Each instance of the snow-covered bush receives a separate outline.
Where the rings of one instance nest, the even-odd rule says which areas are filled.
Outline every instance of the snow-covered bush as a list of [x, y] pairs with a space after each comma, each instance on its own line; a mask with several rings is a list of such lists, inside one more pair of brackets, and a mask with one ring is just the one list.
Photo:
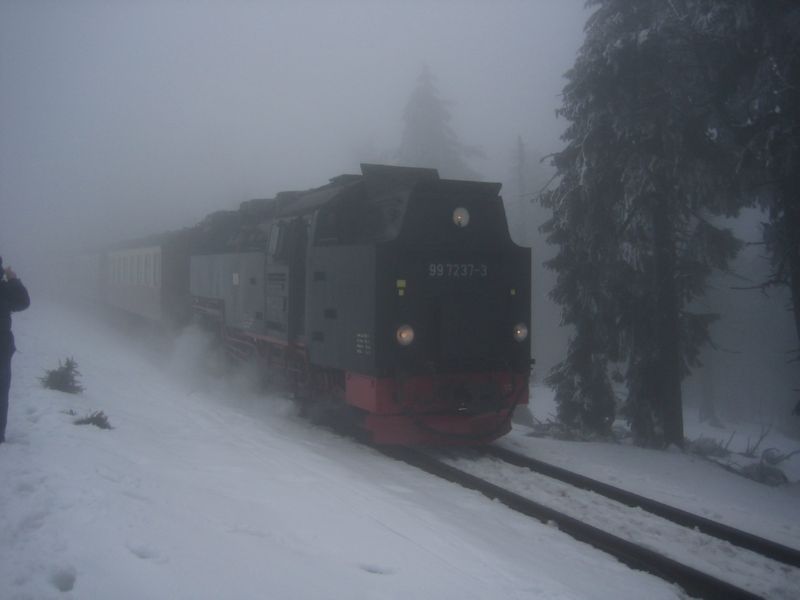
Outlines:
[[109, 422], [108, 418], [103, 411], [96, 411], [73, 422], [77, 425], [85, 425], [90, 424], [102, 429], [114, 429]]
[[71, 357], [67, 357], [63, 365], [60, 360], [58, 369], [48, 370], [40, 380], [43, 386], [47, 388], [73, 394], [77, 394], [85, 389], [78, 383], [78, 377], [81, 375], [77, 368], [77, 362]]

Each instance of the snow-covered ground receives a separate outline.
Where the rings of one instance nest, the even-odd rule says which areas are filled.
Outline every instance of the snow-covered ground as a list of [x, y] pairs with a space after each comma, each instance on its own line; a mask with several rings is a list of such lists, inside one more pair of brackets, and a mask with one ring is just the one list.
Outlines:
[[[57, 307], [35, 302], [31, 309], [13, 317], [19, 353], [15, 356], [7, 443], [0, 446], [0, 598], [238, 599], [579, 598], [677, 598], [681, 590], [656, 578], [631, 569], [550, 527], [520, 516], [500, 504], [420, 472], [298, 418], [291, 404], [281, 397], [259, 395], [233, 383], [201, 376], [194, 370], [202, 336], [184, 335], [169, 357], [152, 352], [100, 324]], [[521, 428], [503, 442], [538, 456], [798, 547], [799, 484], [770, 488], [758, 485], [694, 457], [605, 444], [582, 444], [532, 438]], [[42, 388], [38, 377], [69, 355], [77, 359], [86, 391], [74, 397]], [[102, 409], [115, 429], [77, 426], [68, 411], [83, 415]]]
[[[637, 508], [631, 508], [595, 493], [580, 490], [545, 476], [489, 458], [480, 458], [463, 456], [446, 460], [459, 468], [549, 507], [567, 514], [614, 535], [646, 547], [765, 598], [796, 600], [800, 594], [800, 569], [788, 566], [700, 532], [691, 530]], [[503, 441], [504, 445], [520, 450], [524, 445]]]
[[[790, 481], [787, 485], [773, 487], [755, 482], [725, 470], [699, 456], [674, 450], [666, 452], [632, 447], [628, 445], [593, 442], [572, 442], [534, 436], [526, 428], [517, 427], [499, 443], [510, 449], [632, 491], [796, 548], [800, 549], [800, 452], [778, 465]], [[687, 439], [713, 438], [725, 445], [730, 440], [731, 464], [754, 462], [736, 453], [743, 452], [758, 439], [763, 431], [762, 424], [736, 423], [720, 428], [697, 422], [695, 411], [685, 410], [685, 430]], [[552, 419], [556, 411], [551, 390], [535, 387], [529, 409], [540, 422]], [[784, 455], [800, 449], [800, 441], [772, 429], [763, 440], [760, 449], [774, 448]]]

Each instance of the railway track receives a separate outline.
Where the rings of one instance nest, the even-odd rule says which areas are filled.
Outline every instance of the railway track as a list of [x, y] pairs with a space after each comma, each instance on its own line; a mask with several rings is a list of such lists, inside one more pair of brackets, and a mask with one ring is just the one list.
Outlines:
[[[762, 597], [676, 560], [606, 531], [560, 511], [480, 478], [426, 453], [406, 448], [380, 448], [381, 452], [396, 459], [497, 500], [518, 512], [546, 523], [555, 523], [561, 531], [580, 541], [587, 543], [610, 554], [629, 567], [647, 572], [680, 586], [690, 595], [711, 600], [749, 599]], [[587, 490], [592, 480], [585, 478], [576, 486]], [[517, 463], [525, 462], [528, 458], [512, 453]], [[680, 510], [683, 521], [693, 515]], [[496, 456], [501, 457], [506, 451], [502, 449]], [[688, 528], [696, 525], [679, 523]], [[605, 490], [615, 494], [618, 487], [611, 490]], [[630, 504], [614, 498], [618, 503]], [[496, 447], [488, 452], [493, 453]]]
[[482, 450], [488, 454], [508, 463], [534, 471], [584, 490], [589, 490], [631, 507], [637, 507], [678, 524], [704, 533], [772, 559], [800, 569], [800, 551], [778, 543], [683, 510], [634, 493], [509, 450], [495, 444]]

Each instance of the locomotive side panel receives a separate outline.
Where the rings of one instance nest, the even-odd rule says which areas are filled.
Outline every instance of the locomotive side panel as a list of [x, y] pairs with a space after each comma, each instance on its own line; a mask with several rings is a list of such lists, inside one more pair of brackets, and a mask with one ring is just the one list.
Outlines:
[[264, 278], [265, 254], [258, 252], [251, 253], [231, 254], [199, 255], [191, 257], [190, 291], [193, 298], [209, 299], [221, 302], [224, 308], [224, 322], [226, 326], [255, 333], [264, 333]]
[[376, 253], [374, 246], [329, 246], [311, 249], [307, 278], [308, 283], [307, 308], [308, 335], [311, 363], [318, 366], [364, 373], [374, 373], [376, 359], [375, 320]]

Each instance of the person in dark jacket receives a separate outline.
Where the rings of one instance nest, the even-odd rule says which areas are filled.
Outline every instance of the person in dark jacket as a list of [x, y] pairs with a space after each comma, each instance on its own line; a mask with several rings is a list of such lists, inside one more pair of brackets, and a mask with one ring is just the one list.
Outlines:
[[11, 329], [11, 312], [22, 311], [30, 305], [29, 293], [10, 267], [3, 268], [2, 257], [0, 257], [0, 393], [0, 443], [5, 442], [5, 433], [7, 421], [8, 403], [11, 375], [11, 358], [15, 350], [14, 339]]

